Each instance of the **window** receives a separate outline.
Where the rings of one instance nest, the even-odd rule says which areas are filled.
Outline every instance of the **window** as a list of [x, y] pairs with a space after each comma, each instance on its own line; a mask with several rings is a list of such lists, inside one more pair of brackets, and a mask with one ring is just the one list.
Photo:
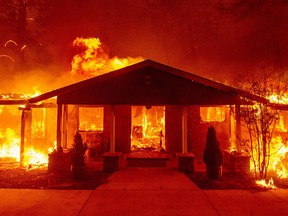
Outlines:
[[102, 107], [79, 107], [79, 130], [82, 131], [103, 131], [103, 124], [104, 108]]
[[203, 122], [221, 122], [225, 121], [225, 113], [226, 107], [200, 107], [200, 115]]

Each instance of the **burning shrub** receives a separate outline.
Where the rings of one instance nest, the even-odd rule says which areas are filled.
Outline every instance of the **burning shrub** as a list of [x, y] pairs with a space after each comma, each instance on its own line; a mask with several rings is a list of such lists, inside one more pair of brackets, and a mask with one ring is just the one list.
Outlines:
[[279, 80], [278, 74], [272, 71], [268, 73], [264, 71], [260, 77], [249, 77], [249, 79], [241, 77], [239, 80], [236, 80], [236, 87], [240, 88], [253, 94], [267, 99], [267, 101], [251, 101], [254, 105], [249, 105], [241, 106], [240, 113], [243, 125], [247, 130], [247, 136], [241, 140], [246, 151], [250, 154], [254, 173], [256, 179], [266, 179], [269, 168], [274, 169], [271, 162], [272, 156], [279, 152], [282, 147], [275, 150], [275, 143], [271, 142], [274, 137], [274, 131], [279, 121], [280, 111], [279, 109], [273, 107], [270, 103], [274, 103], [273, 105], [287, 103], [286, 94], [288, 86]]

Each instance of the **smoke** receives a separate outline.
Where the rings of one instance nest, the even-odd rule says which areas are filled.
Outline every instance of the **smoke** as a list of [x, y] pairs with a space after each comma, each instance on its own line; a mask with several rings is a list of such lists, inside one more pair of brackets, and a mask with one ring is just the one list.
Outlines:
[[[42, 57], [41, 64], [46, 66], [39, 71], [32, 70], [19, 76], [26, 78], [32, 76], [31, 80], [36, 83], [39, 79], [44, 82], [49, 81], [50, 83], [45, 89], [52, 89], [63, 81], [54, 81], [55, 77], [65, 77], [71, 68], [71, 60], [77, 53], [72, 44], [76, 37], [99, 37], [109, 56], [117, 56], [124, 58], [128, 56], [135, 57], [141, 56], [145, 59], [151, 59], [202, 76], [225, 83], [231, 82], [237, 74], [250, 74], [260, 70], [263, 65], [284, 71], [288, 69], [288, 24], [287, 20], [288, 8], [286, 1], [277, 0], [272, 3], [268, 1], [256, 1], [252, 4], [247, 1], [230, 0], [232, 1], [196, 0], [191, 1], [185, 0], [127, 0], [123, 1], [109, 0], [88, 1], [68, 0], [59, 1], [51, 0], [51, 7], [45, 9], [49, 16], [45, 17], [45, 25], [36, 41], [41, 41], [41, 49], [32, 55], [30, 59]], [[0, 60], [1, 74], [6, 76], [1, 59]], [[13, 72], [13, 65], [8, 67], [6, 62], [6, 67]], [[14, 78], [18, 80], [19, 71]]]

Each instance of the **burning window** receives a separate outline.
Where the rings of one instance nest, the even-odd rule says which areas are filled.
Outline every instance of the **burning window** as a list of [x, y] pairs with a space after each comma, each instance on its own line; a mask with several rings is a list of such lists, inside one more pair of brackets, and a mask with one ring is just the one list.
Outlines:
[[103, 122], [104, 108], [102, 107], [79, 107], [79, 130], [82, 131], [103, 131]]
[[80, 133], [84, 142], [86, 143], [89, 149], [90, 155], [92, 157], [97, 158], [103, 154], [106, 149], [105, 142], [104, 144], [103, 137], [104, 107], [81, 106], [83, 107], [79, 107], [79, 127]]
[[165, 106], [144, 107], [146, 106], [132, 106], [132, 112], [131, 120], [132, 118], [131, 138], [131, 142], [132, 150], [143, 149], [160, 150], [165, 149], [165, 141], [164, 137], [165, 131]]
[[225, 121], [225, 113], [226, 107], [200, 107], [200, 115], [203, 122], [221, 122]]

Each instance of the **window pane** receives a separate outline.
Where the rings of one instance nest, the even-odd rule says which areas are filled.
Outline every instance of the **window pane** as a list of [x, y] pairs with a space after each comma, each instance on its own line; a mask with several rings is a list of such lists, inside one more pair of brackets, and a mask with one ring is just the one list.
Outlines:
[[104, 111], [103, 107], [80, 107], [79, 110], [79, 130], [84, 131], [103, 131], [103, 115]]
[[225, 107], [200, 107], [200, 114], [202, 121], [207, 122], [221, 122], [225, 121]]

